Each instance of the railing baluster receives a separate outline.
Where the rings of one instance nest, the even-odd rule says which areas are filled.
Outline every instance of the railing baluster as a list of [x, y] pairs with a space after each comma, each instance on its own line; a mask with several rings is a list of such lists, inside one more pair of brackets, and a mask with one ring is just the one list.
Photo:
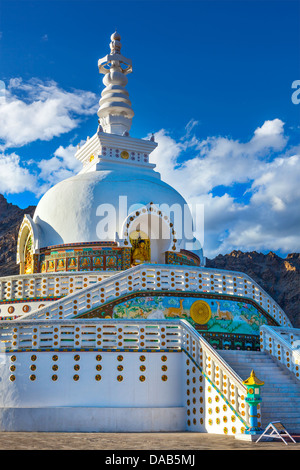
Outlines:
[[266, 351], [272, 355], [289, 370], [294, 373], [296, 378], [300, 380], [300, 350], [299, 348], [300, 344], [299, 340], [295, 340], [294, 335], [299, 335], [299, 330], [291, 328], [272, 327], [264, 325], [260, 329], [260, 342], [262, 351]]

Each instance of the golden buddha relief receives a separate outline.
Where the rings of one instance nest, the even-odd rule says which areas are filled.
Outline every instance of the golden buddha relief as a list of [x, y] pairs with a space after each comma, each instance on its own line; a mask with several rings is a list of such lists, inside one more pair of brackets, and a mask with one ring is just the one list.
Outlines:
[[65, 270], [66, 266], [65, 263], [65, 259], [59, 259], [57, 263], [57, 269], [60, 270]]
[[141, 231], [136, 230], [131, 232], [129, 238], [130, 238], [130, 242], [132, 246], [132, 250], [131, 255], [132, 265], [136, 265], [141, 264], [146, 262], [150, 262], [151, 258], [150, 245], [150, 240], [145, 233]]
[[75, 269], [77, 266], [77, 259], [74, 257], [70, 257], [72, 258], [68, 258], [68, 259], [67, 263], [68, 269]]
[[32, 272], [32, 238], [30, 235], [27, 240], [25, 245], [24, 256], [24, 273], [27, 274], [31, 274]]

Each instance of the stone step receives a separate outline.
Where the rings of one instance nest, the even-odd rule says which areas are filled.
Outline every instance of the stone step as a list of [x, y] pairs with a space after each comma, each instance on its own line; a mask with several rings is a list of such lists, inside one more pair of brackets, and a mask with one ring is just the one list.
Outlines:
[[295, 412], [297, 416], [299, 416], [300, 418], [300, 412], [299, 403], [298, 405], [294, 407], [290, 407], [283, 405], [279, 408], [276, 401], [271, 401], [273, 400], [266, 402], [266, 400], [265, 400], [263, 405], [262, 403], [260, 409], [261, 409], [263, 416], [265, 412], [272, 413], [270, 414], [276, 415], [278, 411], [279, 412], [281, 408], [283, 409], [282, 413], [289, 415], [290, 412]]
[[300, 399], [300, 394], [284, 394], [279, 392], [263, 391], [261, 393], [262, 400], [272, 400], [273, 398], [277, 400], [279, 403], [279, 401], [286, 402], [290, 400], [295, 401], [297, 404]]
[[[234, 364], [228, 361], [228, 365], [237, 373], [248, 377], [253, 369], [257, 377], [262, 379], [262, 377], [258, 377], [260, 375], [266, 378], [274, 378], [274, 381], [280, 380], [281, 378], [297, 385], [298, 384], [297, 379], [292, 376], [287, 369], [287, 371], [282, 370], [278, 367], [271, 368], [266, 366], [265, 367], [261, 367], [254, 363], [253, 363], [248, 367], [243, 364], [238, 363]], [[300, 380], [299, 385], [300, 387]]]
[[220, 355], [226, 360], [234, 362], [235, 361], [239, 361], [245, 363], [255, 362], [256, 363], [262, 363], [262, 364], [267, 362], [268, 363], [272, 364], [276, 363], [269, 357], [258, 357], [260, 358], [252, 357], [235, 356], [225, 355]]
[[288, 393], [286, 394], [278, 392], [268, 391], [262, 391], [261, 393], [261, 397], [264, 399], [272, 399], [272, 397], [277, 398], [278, 401], [285, 401], [292, 400], [298, 402], [299, 399], [300, 401], [300, 394], [298, 393]]
[[260, 409], [264, 429], [271, 421], [280, 421], [289, 431], [300, 432], [300, 381], [293, 377], [289, 371], [275, 362], [268, 354], [259, 352], [231, 351], [218, 351], [231, 368], [244, 380], [248, 378], [253, 369], [257, 377], [266, 383], [261, 389], [262, 403]]
[[296, 405], [298, 405], [300, 401], [300, 397], [299, 396], [295, 397], [284, 397], [277, 394], [271, 394], [263, 395], [262, 393], [261, 397], [264, 403], [268, 403], [267, 402], [274, 404], [273, 405], [280, 402], [285, 404], [290, 402], [291, 401], [295, 402]]
[[[286, 429], [288, 433], [292, 435], [294, 434], [298, 434], [300, 431], [300, 427], [298, 423], [291, 423], [281, 422]], [[263, 421], [261, 426], [263, 430], [263, 432], [272, 421], [271, 419], [270, 421]], [[271, 442], [271, 439], [269, 439], [267, 440]], [[278, 420], [273, 420], [274, 421], [280, 421]], [[278, 439], [275, 440], [278, 441]]]
[[275, 419], [270, 418], [266, 418], [268, 419], [262, 421], [262, 427], [265, 428], [269, 423], [279, 421], [283, 424], [288, 431], [289, 432], [295, 432], [296, 430], [299, 431], [300, 427], [300, 423], [296, 421], [290, 420], [287, 419], [283, 417], [279, 419], [276, 417]]
[[233, 359], [229, 358], [223, 358], [230, 364], [241, 365], [245, 367], [249, 367], [253, 366], [258, 367], [265, 369], [272, 369], [276, 370], [276, 369], [280, 370], [284, 372], [285, 369], [281, 368], [279, 368], [277, 364], [272, 361], [271, 362], [263, 361], [249, 360], [249, 361]]
[[[299, 414], [300, 406], [298, 406], [300, 405], [291, 407], [287, 405], [284, 408], [284, 412], [289, 415], [290, 413], [294, 414], [300, 418], [300, 412]], [[274, 414], [274, 405], [271, 403], [265, 403], [261, 405], [261, 409], [264, 415], [266, 413], [270, 413]]]
[[286, 383], [281, 385], [277, 383], [271, 383], [265, 382], [265, 384], [262, 388], [262, 390], [275, 390], [273, 389], [280, 390], [285, 392], [289, 392], [289, 391], [293, 392], [300, 393], [300, 387], [292, 383], [293, 384]]
[[[298, 388], [300, 391], [300, 384], [297, 384], [289, 375], [285, 376], [279, 376], [274, 374], [273, 376], [269, 376], [265, 374], [260, 373], [260, 371], [256, 370], [255, 369], [255, 374], [260, 380], [264, 381], [266, 387], [267, 386], [275, 386], [281, 388], [285, 386], [288, 387], [292, 387], [296, 389]], [[250, 375], [250, 371], [249, 373], [242, 371], [237, 368], [233, 368], [233, 369], [238, 376], [243, 380], [247, 379]]]
[[234, 357], [253, 358], [261, 358], [265, 357], [269, 358], [271, 357], [267, 354], [262, 352], [256, 351], [250, 351], [232, 350], [217, 350], [218, 354], [225, 357]]
[[[275, 382], [282, 379], [283, 380], [288, 380], [288, 381], [297, 385], [297, 382], [288, 374], [280, 373], [276, 371], [272, 372], [265, 371], [258, 368], [254, 368], [254, 371], [256, 376], [260, 375], [263, 376], [259, 378], [263, 378], [271, 380], [271, 378], [273, 382]], [[236, 367], [231, 366], [234, 371], [239, 374], [246, 376], [250, 377], [249, 376], [252, 370]]]

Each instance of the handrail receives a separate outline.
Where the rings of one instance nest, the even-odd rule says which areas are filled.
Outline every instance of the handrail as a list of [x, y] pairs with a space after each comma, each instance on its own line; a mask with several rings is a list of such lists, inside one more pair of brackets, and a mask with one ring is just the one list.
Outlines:
[[201, 368], [203, 372], [212, 382], [226, 399], [232, 408], [247, 422], [249, 421], [249, 409], [248, 405], [245, 401], [245, 397], [247, 394], [247, 390], [242, 380], [235, 372], [217, 352], [186, 320], [180, 320], [180, 323], [185, 327], [186, 335], [190, 335], [191, 340], [187, 337], [183, 348]]
[[205, 338], [200, 335], [195, 329], [191, 327], [190, 323], [185, 320], [180, 320], [181, 322], [185, 324], [186, 329], [189, 331], [192, 336], [198, 340], [199, 338], [200, 337], [209, 353], [213, 356], [220, 366], [221, 366], [225, 369], [232, 375], [233, 379], [238, 386], [241, 386], [244, 392], [247, 392], [247, 388], [243, 385], [242, 380], [223, 358], [205, 339]]
[[[24, 316], [24, 318], [66, 318], [75, 317], [90, 309], [98, 307], [109, 301], [113, 300], [122, 295], [137, 291], [146, 291], [165, 290], [220, 294], [242, 298], [253, 302], [263, 309], [280, 324], [284, 326], [291, 326], [289, 319], [275, 301], [267, 294], [252, 280], [246, 274], [210, 268], [169, 265], [144, 264], [114, 274], [101, 281], [90, 286], [84, 287], [75, 293], [71, 293], [63, 298], [53, 302], [49, 305]], [[252, 296], [248, 293], [251, 286]]]
[[266, 325], [260, 326], [260, 349], [267, 352], [293, 373], [298, 380], [300, 379], [300, 352], [295, 348], [295, 344], [300, 340], [295, 340], [295, 335], [300, 338], [300, 329], [291, 328], [271, 327]]

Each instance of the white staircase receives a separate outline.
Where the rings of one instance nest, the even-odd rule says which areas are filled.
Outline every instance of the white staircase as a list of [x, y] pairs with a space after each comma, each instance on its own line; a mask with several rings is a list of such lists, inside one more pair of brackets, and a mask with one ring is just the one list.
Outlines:
[[243, 381], [248, 378], [253, 369], [257, 377], [266, 383], [261, 390], [262, 401], [261, 405], [262, 425], [263, 430], [271, 421], [280, 421], [290, 433], [300, 432], [300, 383], [290, 371], [272, 358], [272, 356], [265, 352], [255, 351], [219, 350], [218, 352]]

